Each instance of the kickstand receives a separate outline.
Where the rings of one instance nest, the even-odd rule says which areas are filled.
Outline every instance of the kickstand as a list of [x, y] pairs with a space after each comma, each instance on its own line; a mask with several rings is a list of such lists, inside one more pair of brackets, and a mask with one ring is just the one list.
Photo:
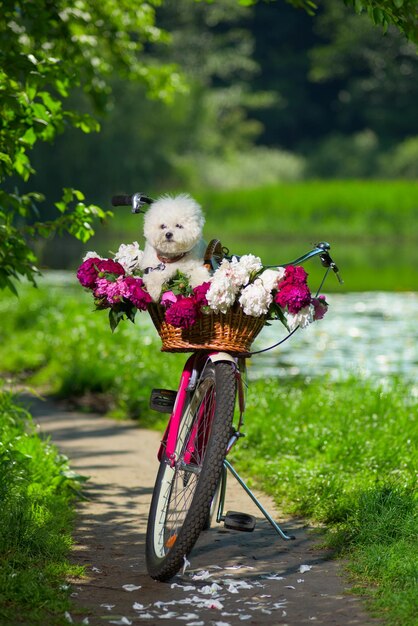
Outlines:
[[223, 465], [221, 479], [219, 503], [218, 507], [217, 518], [218, 523], [224, 520], [226, 518], [223, 514], [226, 490], [227, 476], [227, 471], [228, 469], [231, 473], [257, 506], [263, 515], [272, 526], [277, 533], [285, 540], [294, 540], [295, 536], [291, 535], [287, 535], [273, 519], [240, 476], [229, 462], [229, 461], [225, 459]]

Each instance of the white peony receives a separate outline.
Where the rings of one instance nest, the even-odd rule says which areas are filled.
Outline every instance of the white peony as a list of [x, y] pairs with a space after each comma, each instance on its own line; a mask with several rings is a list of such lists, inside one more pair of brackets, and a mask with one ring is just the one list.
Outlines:
[[263, 282], [259, 277], [253, 283], [248, 285], [242, 290], [239, 302], [245, 314], [250, 316], [259, 317], [267, 313], [272, 301], [272, 296], [271, 291], [266, 289]]
[[314, 309], [313, 305], [308, 305], [300, 310], [297, 314], [293, 314], [287, 313], [286, 317], [288, 326], [290, 331], [295, 330], [298, 326], [303, 329], [307, 327], [311, 323], [314, 321]]
[[87, 252], [83, 259], [83, 262], [91, 258], [93, 258], [104, 259], [94, 251], [90, 251], [88, 252]]
[[238, 288], [248, 283], [251, 273], [258, 271], [262, 268], [261, 259], [250, 254], [249, 255], [245, 255], [240, 258], [234, 257], [230, 260], [224, 258], [214, 275], [212, 281], [216, 281], [222, 277], [227, 277], [231, 284], [238, 290]]
[[280, 267], [276, 269], [266, 269], [259, 277], [262, 281], [266, 290], [271, 291], [274, 289], [277, 289], [279, 282], [284, 278], [285, 272], [285, 268]]
[[140, 250], [138, 242], [135, 241], [131, 244], [121, 244], [114, 258], [118, 263], [120, 263], [125, 270], [127, 274], [132, 274], [135, 270], [140, 269], [140, 265], [144, 252]]
[[221, 273], [216, 276], [215, 274], [212, 280], [211, 285], [206, 293], [206, 297], [209, 306], [213, 311], [218, 312], [226, 313], [229, 308], [234, 304], [237, 295], [238, 289], [230, 280], [229, 277]]

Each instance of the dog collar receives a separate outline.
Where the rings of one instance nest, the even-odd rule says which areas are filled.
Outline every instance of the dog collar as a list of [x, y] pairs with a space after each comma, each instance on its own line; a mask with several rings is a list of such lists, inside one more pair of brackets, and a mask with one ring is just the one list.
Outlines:
[[188, 252], [184, 252], [174, 257], [166, 257], [160, 256], [157, 252], [157, 257], [160, 262], [164, 264], [168, 264], [177, 262], [184, 258]]
[[143, 272], [144, 275], [148, 275], [150, 273], [154, 271], [162, 271], [165, 269], [165, 265], [164, 263], [160, 263], [158, 266], [154, 267], [147, 267]]

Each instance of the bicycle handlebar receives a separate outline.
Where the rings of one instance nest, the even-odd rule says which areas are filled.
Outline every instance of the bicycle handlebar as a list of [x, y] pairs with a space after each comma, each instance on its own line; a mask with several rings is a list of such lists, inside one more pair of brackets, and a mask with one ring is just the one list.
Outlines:
[[149, 205], [153, 203], [153, 199], [139, 192], [131, 195], [127, 194], [116, 195], [112, 197], [111, 202], [113, 206], [131, 206], [132, 213], [138, 213], [145, 212], [141, 209], [145, 204]]

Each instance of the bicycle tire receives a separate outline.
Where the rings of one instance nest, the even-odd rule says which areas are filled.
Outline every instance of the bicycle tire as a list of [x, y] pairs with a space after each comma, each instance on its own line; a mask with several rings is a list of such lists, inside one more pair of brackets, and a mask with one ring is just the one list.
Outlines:
[[[148, 573], [153, 578], [160, 581], [167, 581], [175, 575], [183, 565], [185, 557], [190, 553], [207, 521], [211, 505], [220, 477], [230, 435], [235, 403], [236, 389], [235, 367], [231, 363], [223, 362], [208, 362], [199, 378], [195, 389], [186, 400], [180, 425], [176, 451], [176, 461], [173, 467], [164, 457], [161, 461], [154, 488], [148, 521], [146, 539], [146, 560]], [[194, 451], [190, 457], [190, 449]]]

